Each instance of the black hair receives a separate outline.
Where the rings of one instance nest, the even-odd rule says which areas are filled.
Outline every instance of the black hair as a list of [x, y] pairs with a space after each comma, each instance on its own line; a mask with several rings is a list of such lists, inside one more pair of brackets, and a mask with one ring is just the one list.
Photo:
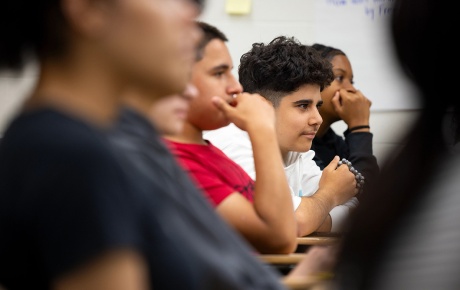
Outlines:
[[203, 34], [202, 38], [197, 47], [198, 51], [197, 57], [196, 60], [198, 61], [202, 59], [203, 55], [203, 51], [207, 44], [211, 41], [215, 39], [218, 39], [224, 42], [228, 42], [228, 39], [224, 33], [216, 27], [205, 22], [201, 21], [196, 21], [196, 22], [198, 26], [201, 30]]
[[294, 37], [278, 36], [268, 44], [260, 43], [254, 43], [251, 50], [241, 56], [238, 70], [239, 76], [239, 80], [242, 85], [245, 92], [260, 94], [272, 102], [275, 107], [279, 105], [281, 98], [296, 91], [302, 86], [308, 84], [312, 84], [319, 85], [321, 90], [330, 85], [334, 78], [330, 62], [325, 59], [314, 49], [310, 46], [302, 44]]
[[[61, 8], [61, 0], [4, 0], [0, 12], [0, 69], [5, 68], [7, 69], [20, 70], [31, 57], [42, 59], [49, 57], [58, 57], [65, 53], [67, 48], [68, 42], [66, 30], [68, 26]], [[205, 0], [190, 0], [201, 11], [205, 4]]]
[[[405, 136], [403, 148], [385, 161], [377, 181], [368, 189], [369, 195], [364, 196], [351, 221], [351, 226], [345, 238], [337, 269], [339, 289], [373, 289], [376, 276], [394, 237], [403, 230], [402, 224], [406, 217], [418, 209], [419, 204], [430, 191], [426, 191], [434, 181], [437, 172], [449, 158], [446, 154], [450, 150], [442, 131], [446, 116], [457, 116], [460, 108], [460, 99], [457, 95], [449, 96], [450, 91], [445, 83], [448, 69], [453, 64], [442, 60], [439, 55], [443, 53], [443, 47], [439, 45], [444, 39], [443, 33], [447, 27], [452, 27], [453, 17], [447, 14], [452, 12], [445, 9], [445, 5], [438, 1], [422, 0], [395, 0], [390, 23], [390, 30], [397, 58], [403, 70], [420, 90], [419, 95], [423, 107], [418, 118]], [[451, 118], [454, 128], [458, 129], [458, 118]], [[458, 132], [453, 130], [454, 138], [458, 141]]]
[[327, 46], [323, 44], [316, 43], [311, 46], [320, 53], [322, 57], [326, 58], [328, 61], [332, 61], [332, 60], [335, 56], [340, 55], [346, 56], [346, 54], [341, 50], [337, 48], [331, 46]]
[[8, 0], [3, 2], [0, 11], [0, 68], [6, 68], [16, 70], [20, 70], [31, 56], [41, 58], [51, 56], [58, 56], [65, 51], [67, 43], [64, 32], [67, 26], [60, 7], [60, 0], [35, 1], [17, 0]]

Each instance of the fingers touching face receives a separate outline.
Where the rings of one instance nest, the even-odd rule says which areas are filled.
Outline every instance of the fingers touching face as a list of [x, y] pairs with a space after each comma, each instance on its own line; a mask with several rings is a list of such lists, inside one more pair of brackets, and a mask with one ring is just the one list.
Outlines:
[[188, 120], [195, 126], [203, 130], [210, 130], [225, 126], [229, 123], [220, 111], [213, 105], [211, 100], [213, 96], [218, 96], [222, 98], [226, 101], [231, 101], [234, 94], [242, 93], [242, 86], [232, 73], [233, 63], [230, 54], [226, 45], [222, 40], [214, 39], [209, 42], [204, 49], [202, 59], [194, 64], [192, 72], [192, 83], [197, 87], [199, 94], [197, 98], [192, 101], [191, 108]]
[[337, 91], [341, 89], [346, 89], [346, 90], [355, 92], [357, 90], [353, 85], [353, 73], [350, 61], [346, 56], [342, 55], [337, 55], [330, 61], [333, 66], [334, 80], [331, 85], [325, 88], [321, 93], [322, 98], [324, 102], [323, 106], [321, 107], [320, 111], [323, 116], [335, 116], [337, 115], [332, 104], [331, 100]]

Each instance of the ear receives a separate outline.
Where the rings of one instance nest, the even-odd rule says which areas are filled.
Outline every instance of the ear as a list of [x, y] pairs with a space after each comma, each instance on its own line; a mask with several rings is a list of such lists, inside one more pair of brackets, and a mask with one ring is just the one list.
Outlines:
[[103, 0], [61, 0], [62, 13], [67, 20], [71, 29], [78, 34], [84, 35], [88, 37], [93, 37], [99, 35], [100, 32], [105, 30], [105, 29], [109, 23], [108, 20], [109, 1]]

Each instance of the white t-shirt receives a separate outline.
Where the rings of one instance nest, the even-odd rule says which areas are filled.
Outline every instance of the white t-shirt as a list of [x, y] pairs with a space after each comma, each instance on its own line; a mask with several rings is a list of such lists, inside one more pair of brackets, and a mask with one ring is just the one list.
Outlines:
[[[312, 196], [318, 189], [322, 172], [313, 159], [315, 152], [311, 150], [303, 153], [297, 152], [290, 152], [285, 165], [285, 171], [290, 188], [293, 201], [294, 209], [297, 209], [301, 201], [301, 196]], [[249, 136], [246, 132], [240, 129], [233, 124], [211, 131], [205, 131], [203, 135], [205, 139], [210, 141], [230, 158], [238, 164], [255, 180], [256, 176], [252, 147]], [[345, 222], [349, 214], [350, 209], [355, 208], [358, 204], [358, 200], [354, 197], [346, 203], [338, 206], [331, 210], [330, 214], [332, 221], [332, 232], [338, 232], [342, 230]]]

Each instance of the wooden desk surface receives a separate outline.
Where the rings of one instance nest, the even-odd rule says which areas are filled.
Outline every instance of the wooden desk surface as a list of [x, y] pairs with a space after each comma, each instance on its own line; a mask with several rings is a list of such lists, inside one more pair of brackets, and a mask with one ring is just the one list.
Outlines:
[[304, 237], [298, 237], [297, 240], [297, 244], [300, 245], [331, 245], [339, 242], [340, 241], [340, 237], [326, 237], [310, 236], [306, 236]]
[[285, 279], [284, 278], [283, 283], [288, 289], [293, 290], [328, 290], [332, 289], [332, 285], [329, 281], [319, 280], [316, 279], [311, 277], [290, 277], [289, 279]]
[[316, 232], [309, 235], [302, 237], [298, 237], [297, 240], [298, 245], [329, 245], [334, 244], [340, 241], [343, 235], [339, 233], [318, 233]]
[[273, 264], [283, 264], [287, 265], [292, 264], [296, 264], [303, 259], [306, 255], [307, 254], [301, 253], [293, 253], [289, 254], [264, 254], [258, 255], [260, 259], [266, 263]]

